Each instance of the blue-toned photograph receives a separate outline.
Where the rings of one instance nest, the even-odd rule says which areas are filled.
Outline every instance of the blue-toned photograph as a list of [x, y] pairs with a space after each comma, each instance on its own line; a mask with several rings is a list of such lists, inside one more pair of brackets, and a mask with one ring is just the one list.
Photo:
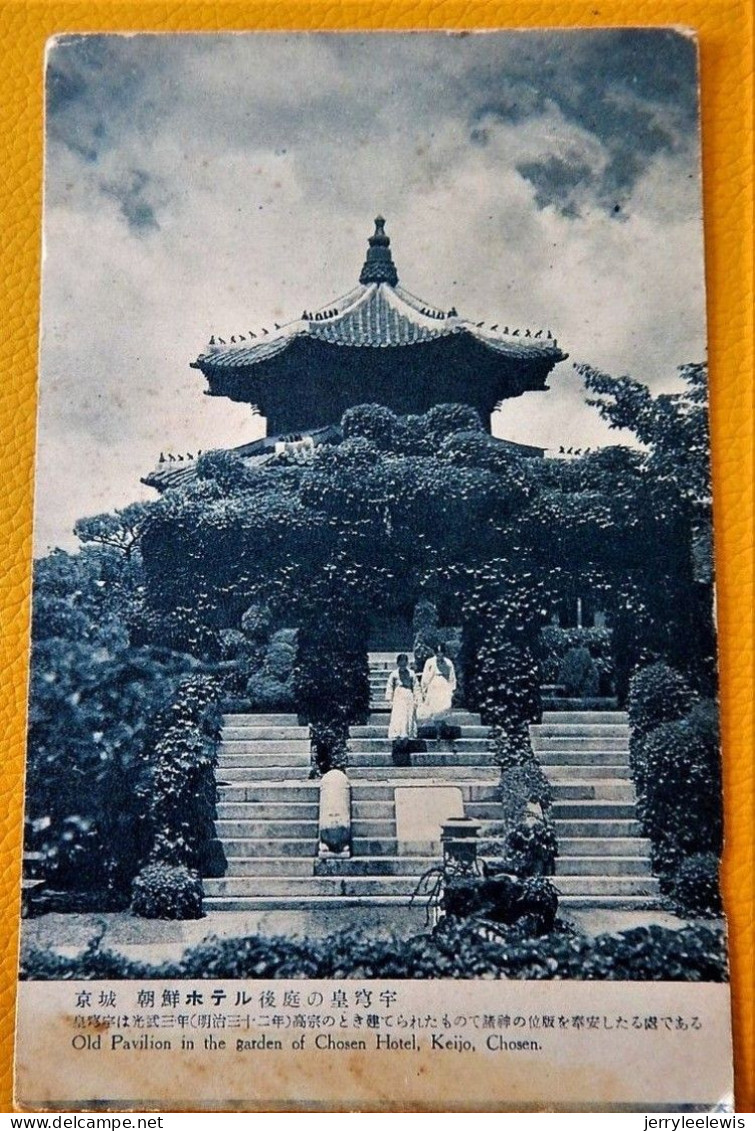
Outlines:
[[21, 975], [25, 981], [169, 979], [494, 979], [724, 982], [728, 979], [719, 874], [722, 839], [696, 39], [680, 30], [639, 28], [569, 32], [62, 36], [48, 44], [42, 314]]

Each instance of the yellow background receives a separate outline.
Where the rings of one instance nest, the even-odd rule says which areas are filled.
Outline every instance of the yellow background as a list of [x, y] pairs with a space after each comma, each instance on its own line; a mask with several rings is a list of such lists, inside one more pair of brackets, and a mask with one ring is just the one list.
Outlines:
[[727, 831], [724, 864], [724, 888], [730, 928], [738, 1111], [752, 1112], [755, 1105], [755, 1074], [753, 893], [755, 825], [753, 774], [753, 463], [753, 252], [752, 165], [753, 135], [752, 8], [739, 0], [571, 0], [456, 0], [379, 3], [291, 0], [204, 2], [0, 0], [0, 147], [3, 184], [0, 251], [5, 292], [0, 311], [0, 543], [2, 547], [0, 705], [3, 734], [0, 834], [4, 867], [0, 883], [0, 1111], [12, 1111], [12, 1066], [26, 690], [39, 293], [44, 44], [53, 33], [83, 31], [203, 31], [259, 29], [454, 28], [631, 25], [682, 25], [698, 30], [701, 51], [703, 148], [721, 686]]

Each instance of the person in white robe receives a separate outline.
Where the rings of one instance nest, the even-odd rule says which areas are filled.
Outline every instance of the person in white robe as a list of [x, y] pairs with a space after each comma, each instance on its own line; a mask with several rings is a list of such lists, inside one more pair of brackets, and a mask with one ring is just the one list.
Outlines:
[[390, 674], [386, 688], [385, 698], [392, 705], [388, 731], [389, 740], [416, 738], [417, 733], [417, 703], [418, 685], [416, 676], [409, 667], [407, 654], [400, 654], [397, 658], [397, 667]]
[[420, 716], [423, 721], [441, 723], [452, 709], [453, 695], [457, 685], [454, 665], [446, 655], [444, 645], [440, 643], [436, 646], [435, 653], [425, 663], [421, 679], [421, 687], [423, 695], [423, 702], [420, 708]]

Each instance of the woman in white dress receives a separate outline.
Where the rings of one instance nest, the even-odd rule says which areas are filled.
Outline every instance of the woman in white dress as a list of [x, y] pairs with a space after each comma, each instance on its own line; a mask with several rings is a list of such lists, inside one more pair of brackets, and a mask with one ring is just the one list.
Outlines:
[[409, 669], [407, 653], [397, 655], [397, 667], [391, 672], [387, 683], [385, 697], [392, 705], [388, 734], [390, 740], [415, 738], [417, 734], [416, 710], [417, 704], [417, 680], [415, 674]]
[[457, 685], [454, 666], [445, 653], [445, 646], [440, 642], [435, 649], [435, 654], [425, 662], [421, 680], [421, 684], [424, 700], [420, 713], [423, 720], [440, 725], [452, 708], [453, 695]]

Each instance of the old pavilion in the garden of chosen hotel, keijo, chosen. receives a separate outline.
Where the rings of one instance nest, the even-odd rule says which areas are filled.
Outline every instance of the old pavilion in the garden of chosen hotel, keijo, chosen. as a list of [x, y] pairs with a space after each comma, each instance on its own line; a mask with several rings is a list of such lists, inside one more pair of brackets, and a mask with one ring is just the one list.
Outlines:
[[[455, 709], [450, 719], [460, 730], [459, 738], [413, 755], [411, 766], [393, 764], [384, 689], [397, 650], [411, 652], [410, 626], [398, 623], [374, 631], [369, 651], [371, 712], [364, 725], [351, 727], [349, 739], [350, 847], [348, 854], [319, 856], [319, 782], [310, 779], [309, 731], [296, 714], [225, 714], [217, 775], [218, 794], [216, 829], [227, 865], [224, 876], [204, 879], [205, 909], [323, 908], [365, 904], [408, 905], [420, 877], [439, 859], [440, 821], [462, 815], [479, 820], [483, 836], [497, 818], [499, 776], [479, 714]], [[459, 403], [474, 406], [487, 428], [493, 411], [506, 399], [544, 389], [552, 368], [567, 357], [549, 331], [483, 324], [415, 297], [400, 284], [383, 218], [378, 217], [356, 288], [284, 325], [237, 332], [225, 340], [215, 335], [192, 365], [206, 377], [209, 394], [249, 404], [267, 420], [267, 436], [233, 450], [250, 467], [272, 463], [282, 451], [298, 451], [303, 460], [320, 445], [341, 440], [339, 422], [347, 408], [377, 402], [399, 415], [421, 414], [438, 404]], [[565, 906], [646, 906], [658, 896], [658, 881], [651, 873], [648, 841], [642, 838], [629, 766], [627, 716], [610, 700], [587, 704], [546, 701], [542, 722], [530, 728], [532, 744], [550, 781], [559, 851], [554, 881]], [[195, 476], [195, 459], [164, 458], [143, 482], [163, 492]], [[498, 440], [522, 457], [543, 458], [544, 449]]]

